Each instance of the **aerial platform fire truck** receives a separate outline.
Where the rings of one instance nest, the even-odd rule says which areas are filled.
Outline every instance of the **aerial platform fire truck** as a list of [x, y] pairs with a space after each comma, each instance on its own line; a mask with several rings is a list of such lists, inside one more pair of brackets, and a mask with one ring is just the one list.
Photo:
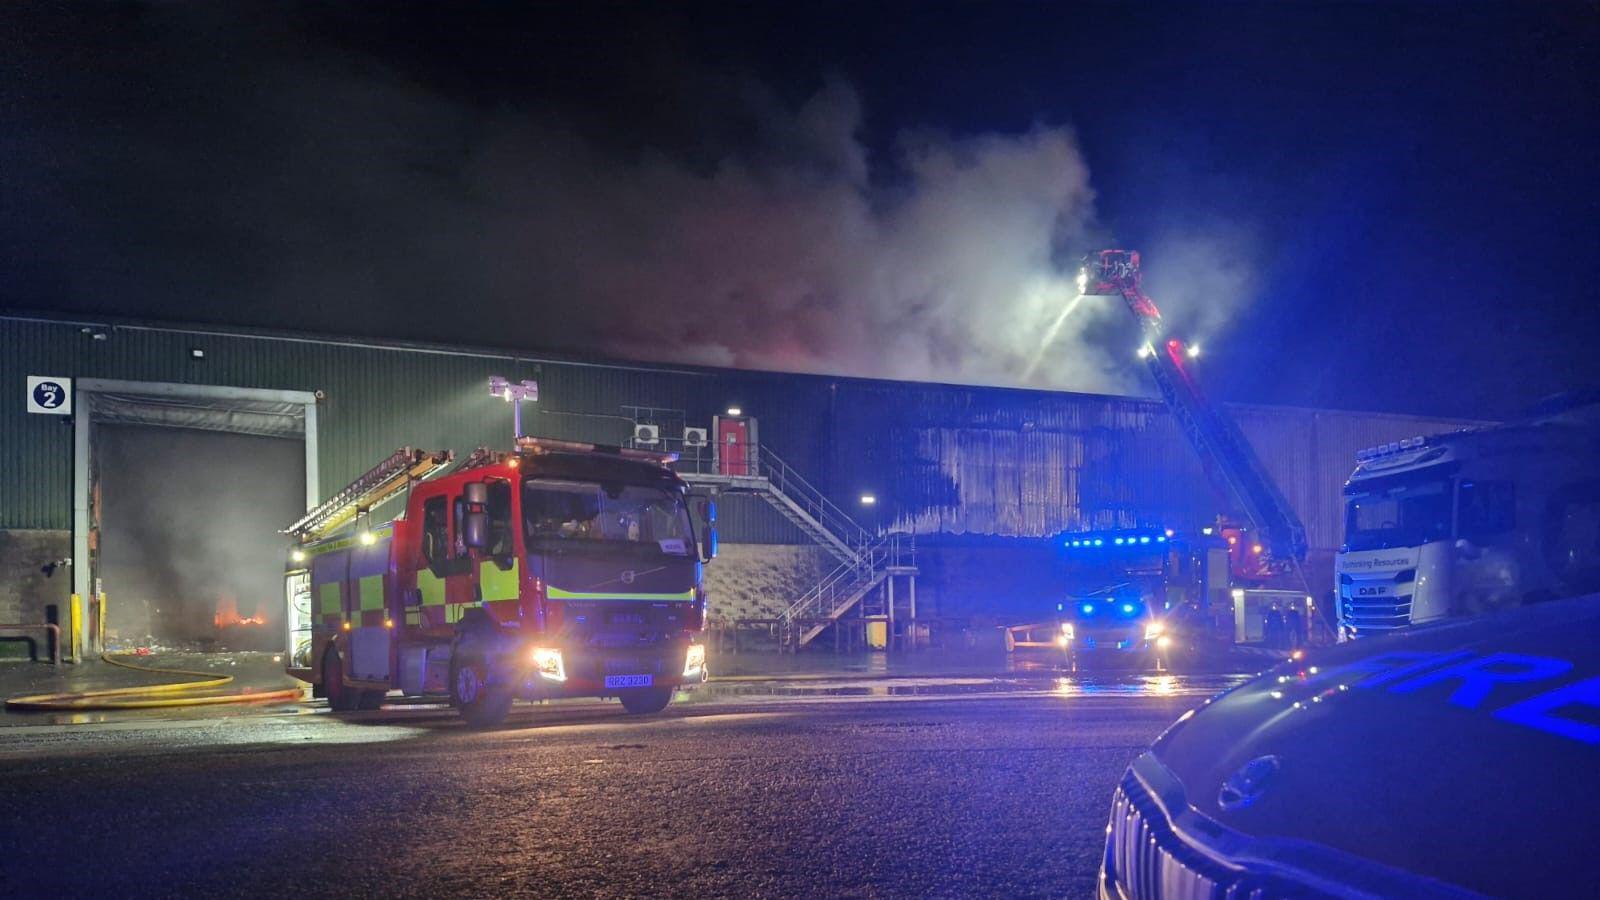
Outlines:
[[1165, 543], [1175, 533], [1166, 529], [1060, 536], [1067, 549], [1115, 559], [1124, 570], [1097, 588], [1072, 594], [1061, 602], [1062, 621], [1053, 642], [1078, 650], [1085, 639], [1077, 635], [1102, 634], [1116, 648], [1141, 653], [1160, 650], [1160, 638], [1169, 635], [1173, 611], [1183, 609], [1190, 641], [1208, 620], [1214, 632], [1238, 642], [1244, 630], [1235, 624], [1252, 606], [1251, 590], [1264, 587], [1294, 587], [1293, 593], [1271, 591], [1276, 603], [1289, 602], [1309, 621], [1314, 605], [1301, 568], [1307, 553], [1306, 529], [1232, 418], [1204, 394], [1189, 365], [1199, 350], [1170, 334], [1155, 303], [1142, 291], [1139, 253], [1108, 249], [1086, 256], [1078, 278], [1079, 295], [1119, 297], [1138, 323], [1143, 341], [1139, 351], [1166, 405], [1200, 459], [1204, 471], [1226, 513], [1194, 534], [1179, 529], [1193, 561], [1129, 568], [1145, 550], [1154, 550], [1153, 559], [1169, 560], [1178, 543]]
[[[470, 725], [487, 728], [503, 720], [515, 698], [618, 697], [629, 713], [654, 713], [668, 705], [674, 692], [705, 681], [703, 564], [716, 554], [715, 510], [708, 500], [698, 502], [702, 530], [697, 540], [687, 486], [669, 467], [674, 455], [520, 436], [511, 452], [480, 449], [456, 467], [451, 453], [401, 449], [285, 531], [294, 539], [287, 576], [290, 674], [310, 682], [335, 711], [377, 707], [391, 690], [407, 696], [446, 695]], [[373, 524], [370, 512], [387, 501], [403, 499], [403, 509], [391, 522]]]

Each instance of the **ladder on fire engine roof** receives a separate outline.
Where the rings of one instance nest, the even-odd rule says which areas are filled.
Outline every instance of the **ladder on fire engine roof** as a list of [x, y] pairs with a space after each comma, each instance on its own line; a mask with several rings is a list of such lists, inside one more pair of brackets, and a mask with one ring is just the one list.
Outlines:
[[1119, 295], [1138, 322], [1145, 345], [1140, 351], [1166, 404], [1202, 461], [1207, 476], [1221, 483], [1224, 495], [1232, 496], [1259, 533], [1269, 560], [1281, 561], [1297, 568], [1307, 555], [1307, 540], [1304, 526], [1232, 418], [1206, 398], [1185, 360], [1193, 355], [1181, 339], [1167, 336], [1159, 311], [1151, 299], [1142, 293], [1138, 252], [1107, 250], [1088, 256], [1079, 277], [1079, 291], [1085, 295]]
[[313, 540], [340, 528], [389, 499], [415, 481], [423, 480], [442, 471], [454, 458], [453, 451], [426, 451], [404, 446], [281, 532], [303, 541]]

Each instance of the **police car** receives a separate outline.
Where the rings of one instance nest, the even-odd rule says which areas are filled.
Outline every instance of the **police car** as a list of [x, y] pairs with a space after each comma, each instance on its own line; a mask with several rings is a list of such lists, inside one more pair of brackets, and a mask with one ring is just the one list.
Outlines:
[[1098, 888], [1102, 898], [1182, 898], [1572, 896], [1591, 893], [1600, 875], [1600, 595], [1547, 603], [1310, 651], [1182, 717], [1130, 766], [1114, 795]]

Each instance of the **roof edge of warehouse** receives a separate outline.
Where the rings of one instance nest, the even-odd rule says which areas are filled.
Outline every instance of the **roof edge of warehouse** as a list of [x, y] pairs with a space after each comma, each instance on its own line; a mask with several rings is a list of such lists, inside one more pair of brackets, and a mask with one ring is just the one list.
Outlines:
[[[312, 344], [504, 360], [511, 363], [554, 364], [593, 368], [644, 371], [702, 377], [713, 377], [728, 374], [844, 380], [893, 386], [930, 386], [1001, 391], [1039, 395], [1063, 395], [1141, 402], [1165, 408], [1160, 398], [1149, 396], [1104, 394], [1082, 391], [959, 382], [932, 382], [825, 373], [736, 368], [641, 361], [507, 348], [367, 337], [249, 326], [182, 322], [131, 317], [60, 313], [0, 307], [0, 320], [79, 327], [138, 330], [202, 336]], [[1294, 410], [1316, 413], [1334, 413], [1403, 420], [1420, 419], [1458, 422], [1464, 425], [1493, 425], [1497, 420], [1437, 415], [1224, 401], [1227, 407], [1242, 410]]]

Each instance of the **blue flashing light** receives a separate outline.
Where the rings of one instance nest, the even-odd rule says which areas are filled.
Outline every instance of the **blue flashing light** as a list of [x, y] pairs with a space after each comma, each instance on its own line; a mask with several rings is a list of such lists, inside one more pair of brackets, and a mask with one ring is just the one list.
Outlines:
[[1084, 615], [1092, 615], [1096, 609], [1092, 603], [1085, 603], [1080, 608]]
[[1158, 543], [1167, 541], [1167, 537], [1164, 535], [1159, 535], [1155, 538]]
[[1124, 544], [1124, 538], [1120, 537], [1114, 538], [1114, 544], [1119, 546]]
[[1151, 539], [1148, 535], [1139, 537], [1139, 544], [1146, 544], [1150, 543]]
[[1098, 547], [1103, 545], [1104, 542], [1103, 539], [1097, 538], [1093, 541], [1094, 546]]
[[1134, 604], [1124, 603], [1121, 608], [1123, 613], [1127, 615], [1132, 615], [1135, 610]]

